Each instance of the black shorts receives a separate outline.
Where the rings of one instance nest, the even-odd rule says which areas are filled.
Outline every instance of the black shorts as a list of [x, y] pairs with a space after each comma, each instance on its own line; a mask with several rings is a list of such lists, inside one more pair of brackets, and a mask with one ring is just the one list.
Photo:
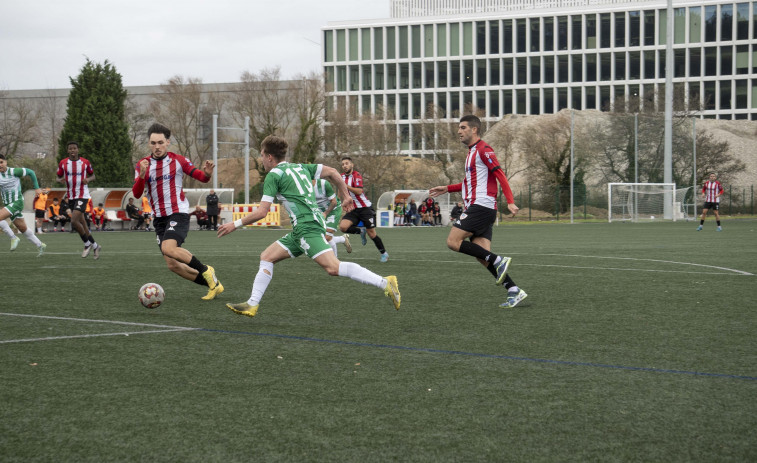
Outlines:
[[46, 211], [44, 210], [36, 210], [35, 208], [35, 218], [40, 219], [44, 219]]
[[719, 203], [717, 202], [705, 202], [703, 206], [703, 209], [707, 210], [711, 210], [718, 211], [719, 209]]
[[79, 198], [77, 199], [73, 199], [69, 200], [69, 203], [71, 210], [80, 212], [85, 213], [86, 211], [87, 205], [89, 201], [89, 198]]
[[160, 217], [156, 217], [153, 222], [157, 238], [159, 248], [164, 240], [173, 240], [177, 241], [177, 245], [180, 247], [186, 239], [189, 229], [189, 213], [176, 213], [168, 216]]
[[372, 206], [368, 207], [356, 208], [351, 211], [342, 217], [342, 220], [348, 220], [354, 224], [352, 225], [357, 225], [361, 220], [366, 229], [372, 229], [376, 227], [375, 223], [376, 215], [375, 211]]
[[481, 237], [491, 241], [493, 232], [493, 225], [496, 220], [496, 210], [479, 205], [474, 204], [461, 214], [460, 218], [454, 221], [453, 226], [462, 230], [472, 233], [472, 238]]

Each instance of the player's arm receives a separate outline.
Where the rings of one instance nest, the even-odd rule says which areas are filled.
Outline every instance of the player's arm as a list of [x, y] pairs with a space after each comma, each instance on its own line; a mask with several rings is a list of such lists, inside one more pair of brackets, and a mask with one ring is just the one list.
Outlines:
[[143, 195], [145, 184], [145, 180], [149, 165], [150, 162], [149, 159], [142, 159], [138, 164], [135, 173], [135, 180], [134, 184], [132, 188], [132, 193], [135, 198], [139, 198]]
[[[350, 191], [355, 192], [355, 189], [348, 187], [337, 170], [327, 166], [323, 165], [321, 170], [320, 177], [325, 179], [330, 182], [335, 189], [337, 194], [342, 201], [342, 208], [345, 213], [352, 211], [354, 208], [354, 203], [349, 193]], [[359, 188], [360, 193], [355, 193], [357, 194], [362, 193], [362, 188]]]
[[716, 197], [720, 197], [724, 192], [724, 189], [721, 183], [719, 181], [718, 183], [718, 191]]
[[437, 186], [429, 189], [429, 196], [433, 197], [437, 197], [443, 194], [462, 191], [462, 183], [453, 184], [444, 186]]
[[13, 175], [19, 178], [23, 176], [27, 176], [32, 179], [34, 189], [37, 190], [37, 194], [40, 194], [42, 192], [40, 188], [36, 174], [32, 169], [24, 168], [19, 169], [14, 169]]
[[249, 225], [261, 220], [266, 217], [270, 209], [272, 202], [270, 201], [262, 200], [259, 206], [242, 218], [230, 223], [226, 223], [218, 227], [217, 236], [221, 237], [230, 233], [246, 225]]
[[337, 200], [335, 194], [330, 200], [329, 206], [323, 213], [323, 214], [326, 218], [336, 207], [338, 201]]
[[506, 177], [500, 166], [495, 166], [492, 172], [495, 176], [498, 181], [505, 196], [507, 203], [508, 210], [513, 214], [517, 213], [519, 209], [514, 203], [514, 197]]

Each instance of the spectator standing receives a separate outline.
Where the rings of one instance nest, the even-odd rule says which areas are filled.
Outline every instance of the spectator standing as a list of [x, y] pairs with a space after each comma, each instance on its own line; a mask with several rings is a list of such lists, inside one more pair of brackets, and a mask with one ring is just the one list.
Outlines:
[[142, 212], [144, 220], [145, 226], [145, 230], [148, 231], [150, 230], [150, 224], [152, 220], [152, 208], [149, 199], [146, 195], [141, 198], [142, 204]]
[[206, 197], [206, 212], [210, 223], [209, 228], [212, 227], [212, 230], [218, 230], [218, 217], [220, 213], [220, 209], [219, 198], [212, 188], [209, 193]]
[[44, 233], [42, 226], [44, 222], [46, 213], [48, 197], [50, 189], [41, 189], [39, 193], [35, 196], [33, 205], [34, 205], [35, 214], [36, 230], [38, 234]]

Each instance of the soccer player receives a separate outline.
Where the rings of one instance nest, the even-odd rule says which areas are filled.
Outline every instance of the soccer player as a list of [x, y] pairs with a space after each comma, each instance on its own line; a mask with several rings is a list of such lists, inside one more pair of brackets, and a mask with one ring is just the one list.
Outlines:
[[720, 196], [723, 194], [724, 190], [721, 184], [717, 179], [717, 174], [713, 172], [709, 176], [709, 180], [704, 183], [702, 190], [702, 194], [704, 201], [703, 209], [701, 219], [697, 231], [701, 231], [706, 217], [709, 211], [712, 210], [715, 216], [717, 226], [716, 231], [722, 231], [721, 223], [719, 213], [719, 208]]
[[99, 259], [101, 247], [92, 236], [85, 215], [89, 203], [91, 199], [88, 186], [95, 178], [94, 172], [91, 164], [87, 159], [79, 157], [79, 146], [77, 142], [71, 140], [67, 145], [68, 158], [62, 159], [58, 166], [57, 172], [58, 182], [65, 183], [67, 190], [66, 194], [69, 199], [69, 205], [72, 212], [71, 225], [79, 234], [84, 244], [84, 249], [82, 253], [82, 258], [86, 258], [92, 250], [95, 260]]
[[385, 294], [391, 298], [396, 309], [400, 308], [400, 295], [396, 276], [382, 277], [355, 263], [341, 262], [337, 259], [325, 238], [325, 221], [317, 205], [312, 184], [313, 179], [327, 178], [335, 186], [345, 211], [351, 211], [354, 206], [346, 187], [337, 170], [320, 164], [298, 164], [284, 162], [289, 144], [282, 138], [268, 135], [261, 144], [261, 161], [267, 173], [264, 181], [263, 194], [259, 207], [241, 219], [220, 226], [217, 235], [222, 237], [245, 225], [251, 224], [265, 218], [274, 199], [279, 198], [292, 218], [293, 231], [273, 243], [261, 253], [259, 268], [253, 284], [250, 299], [238, 304], [227, 304], [228, 308], [237, 314], [254, 317], [258, 310], [260, 302], [272, 278], [274, 264], [288, 258], [293, 258], [305, 254], [322, 267], [329, 275], [348, 277], [356, 281], [383, 289]]
[[335, 256], [338, 256], [337, 244], [343, 243], [348, 253], [352, 253], [352, 248], [348, 235], [334, 236], [337, 225], [342, 215], [342, 209], [341, 200], [338, 198], [331, 185], [326, 179], [312, 180], [315, 188], [315, 196], [318, 207], [322, 212], [325, 219], [325, 223], [326, 233], [325, 237], [333, 251]]
[[[380, 262], [387, 262], [389, 256], [385, 248], [381, 239], [377, 234], [375, 230], [375, 224], [376, 214], [370, 201], [364, 194], [364, 190], [363, 179], [360, 173], [354, 170], [354, 165], [350, 157], [343, 157], [341, 161], [341, 166], [343, 171], [342, 178], [356, 207], [344, 216], [340, 222], [339, 227], [343, 233], [360, 234], [362, 244], [366, 245], [367, 242], [366, 235], [371, 238], [381, 255]], [[356, 226], [361, 220], [363, 223], [363, 227]]]
[[35, 172], [33, 170], [24, 168], [10, 168], [4, 155], [0, 154], [0, 192], [5, 207], [0, 210], [0, 230], [11, 238], [11, 252], [16, 249], [20, 241], [15, 235], [6, 221], [6, 219], [10, 219], [21, 233], [38, 248], [38, 257], [43, 255], [46, 248], [46, 244], [42, 243], [35, 235], [32, 229], [28, 229], [22, 214], [24, 203], [20, 177], [27, 176], [31, 178], [37, 194], [41, 194], [42, 191], [39, 186]]
[[213, 161], [205, 160], [202, 171], [196, 167], [185, 157], [168, 151], [171, 132], [169, 128], [155, 122], [148, 130], [149, 143], [151, 154], [138, 162], [135, 169], [135, 180], [132, 190], [134, 197], [139, 198], [145, 191], [155, 215], [153, 223], [159, 246], [169, 269], [181, 277], [209, 288], [208, 293], [201, 299], [211, 300], [224, 291], [224, 287], [216, 277], [213, 267], [203, 264], [187, 250], [181, 247], [187, 236], [189, 229], [189, 203], [183, 192], [183, 180], [186, 175], [205, 183], [210, 181], [214, 167]]
[[462, 192], [465, 210], [459, 218], [454, 221], [447, 239], [447, 244], [450, 249], [474, 257], [492, 273], [498, 285], [503, 285], [508, 291], [507, 300], [499, 306], [511, 309], [527, 297], [527, 293], [516, 285], [507, 273], [512, 258], [497, 255], [491, 252], [492, 227], [496, 219], [497, 180], [506, 198], [510, 212], [514, 214], [520, 209], [514, 204], [514, 198], [505, 175], [492, 148], [480, 138], [481, 120], [472, 114], [461, 117], [458, 128], [458, 137], [469, 149], [465, 162], [465, 176], [463, 182], [457, 184], [434, 187], [428, 191], [433, 198], [448, 192]]

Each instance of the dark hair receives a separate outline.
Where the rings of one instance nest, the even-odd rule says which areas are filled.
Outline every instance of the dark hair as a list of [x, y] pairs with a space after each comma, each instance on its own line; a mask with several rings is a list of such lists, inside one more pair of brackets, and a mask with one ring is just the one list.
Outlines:
[[79, 147], [79, 146], [78, 142], [74, 141], [70, 141], [66, 144], [66, 148], [67, 148], [71, 145], [76, 145], [78, 149]]
[[0, 159], [4, 160], [6, 159], [5, 155], [1, 154], [0, 155]]
[[163, 125], [158, 123], [153, 123], [148, 129], [147, 136], [148, 134], [148, 139], [153, 133], [163, 134], [166, 139], [170, 139], [171, 133], [170, 129]]
[[351, 157], [347, 156], [345, 156], [341, 158], [341, 161], [348, 160], [351, 162], [353, 162]]
[[476, 128], [479, 135], [481, 135], [481, 122], [479, 118], [477, 116], [473, 115], [464, 115], [460, 120], [461, 123], [466, 121], [471, 128]]
[[261, 151], [271, 155], [278, 160], [281, 161], [285, 159], [288, 149], [288, 143], [284, 138], [273, 135], [269, 135], [262, 141], [261, 146]]

